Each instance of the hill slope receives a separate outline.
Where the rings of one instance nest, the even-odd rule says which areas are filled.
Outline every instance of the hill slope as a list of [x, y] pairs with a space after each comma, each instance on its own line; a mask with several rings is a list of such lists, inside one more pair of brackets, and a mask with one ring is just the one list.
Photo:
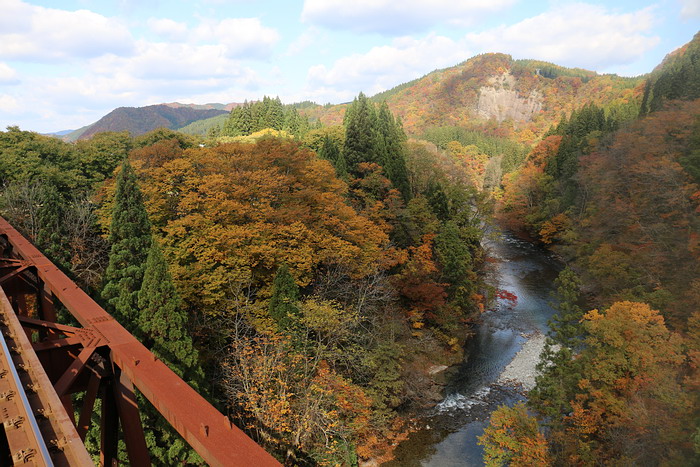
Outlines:
[[[506, 54], [484, 54], [472, 58], [456, 66], [437, 71], [374, 96], [372, 100], [386, 100], [391, 110], [401, 118], [408, 134], [420, 135], [428, 128], [435, 126], [456, 125], [475, 128], [494, 127], [494, 123], [510, 125], [520, 131], [527, 129], [539, 135], [560, 118], [562, 112], [568, 112], [590, 102], [600, 105], [624, 105], [640, 99], [643, 89], [644, 78], [626, 78], [615, 75], [600, 75], [592, 71], [565, 68], [550, 63], [532, 60], [514, 60]], [[342, 121], [345, 105], [304, 109], [307, 115], [318, 118], [325, 124], [337, 124]]]
[[67, 136], [67, 140], [76, 139], [87, 139], [97, 133], [107, 131], [128, 131], [134, 136], [140, 135], [161, 127], [172, 129], [179, 129], [195, 121], [209, 118], [228, 113], [225, 109], [203, 108], [192, 108], [196, 107], [209, 107], [207, 106], [190, 106], [167, 104], [161, 104], [142, 107], [121, 107], [114, 110], [86, 128], [77, 131], [83, 131], [76, 137]]

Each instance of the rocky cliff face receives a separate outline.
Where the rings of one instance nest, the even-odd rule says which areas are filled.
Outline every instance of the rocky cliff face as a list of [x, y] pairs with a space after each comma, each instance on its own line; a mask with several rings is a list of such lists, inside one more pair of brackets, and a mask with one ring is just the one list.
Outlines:
[[541, 94], [537, 91], [532, 91], [527, 98], [521, 97], [515, 89], [516, 80], [509, 72], [488, 79], [490, 86], [484, 86], [479, 89], [479, 95], [475, 112], [478, 117], [497, 120], [499, 123], [509, 119], [515, 121], [530, 121], [534, 115], [542, 109], [543, 101]]

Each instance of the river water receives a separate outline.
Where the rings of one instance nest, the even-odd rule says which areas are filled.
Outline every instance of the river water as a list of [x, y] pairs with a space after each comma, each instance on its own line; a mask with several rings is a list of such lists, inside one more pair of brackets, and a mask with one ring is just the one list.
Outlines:
[[445, 399], [420, 420], [418, 430], [397, 447], [395, 459], [383, 466], [428, 466], [432, 467], [481, 466], [483, 449], [477, 443], [477, 437], [482, 434], [491, 412], [500, 404], [512, 404], [524, 397], [516, 390], [496, 383], [499, 376], [530, 335], [537, 332], [547, 333], [547, 323], [554, 313], [550, 305], [554, 282], [561, 268], [560, 264], [543, 249], [503, 232], [493, 235], [486, 246], [495, 261], [494, 279], [498, 287], [517, 296], [516, 303], [499, 298], [493, 309], [483, 313], [481, 322], [474, 327], [475, 335], [467, 342], [464, 362], [450, 371]]

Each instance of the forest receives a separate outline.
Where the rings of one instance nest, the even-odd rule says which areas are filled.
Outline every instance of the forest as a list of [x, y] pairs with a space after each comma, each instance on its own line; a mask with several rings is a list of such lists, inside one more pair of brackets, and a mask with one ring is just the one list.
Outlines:
[[[180, 376], [286, 465], [354, 465], [391, 460], [392, 450], [411, 431], [411, 418], [441, 397], [429, 368], [460, 363], [472, 326], [503, 292], [486, 279], [493, 259], [483, 246], [491, 221], [549, 249], [567, 265], [556, 280], [558, 309], [539, 367], [537, 383], [525, 402], [496, 409], [481, 440], [486, 465], [694, 465], [700, 462], [700, 222], [700, 38], [696, 38], [643, 79], [600, 78], [582, 70], [488, 53], [467, 63], [459, 76], [443, 70], [447, 88], [433, 106], [412, 111], [436, 85], [417, 80], [372, 98], [360, 93], [351, 103], [335, 108], [283, 104], [272, 96], [237, 106], [225, 117], [186, 133], [161, 128], [135, 137], [126, 132], [106, 132], [72, 143], [12, 127], [0, 133], [0, 213]], [[456, 96], [477, 95], [485, 75], [513, 75], [524, 93], [552, 94], [552, 107], [527, 122], [468, 119], [466, 114], [442, 116]], [[142, 412], [148, 446], [157, 465], [202, 465], [202, 460], [151, 407]], [[89, 433], [87, 445], [99, 458], [98, 439]]]

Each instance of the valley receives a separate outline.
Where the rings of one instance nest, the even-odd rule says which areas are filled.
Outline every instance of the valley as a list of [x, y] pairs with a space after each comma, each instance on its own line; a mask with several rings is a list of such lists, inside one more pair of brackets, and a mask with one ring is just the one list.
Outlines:
[[[698, 460], [700, 353], [700, 35], [646, 75], [628, 78], [488, 52], [371, 97], [362, 93], [343, 105], [287, 104], [271, 96], [235, 104], [162, 104], [136, 108], [120, 107], [93, 124], [59, 138], [11, 127], [0, 133], [0, 212], [160, 359], [281, 462], [287, 465], [584, 465], [608, 464], [692, 465]], [[151, 454], [158, 465], [203, 464], [191, 447], [152, 410], [141, 414]], [[88, 430], [86, 446], [99, 459], [99, 440]]]

